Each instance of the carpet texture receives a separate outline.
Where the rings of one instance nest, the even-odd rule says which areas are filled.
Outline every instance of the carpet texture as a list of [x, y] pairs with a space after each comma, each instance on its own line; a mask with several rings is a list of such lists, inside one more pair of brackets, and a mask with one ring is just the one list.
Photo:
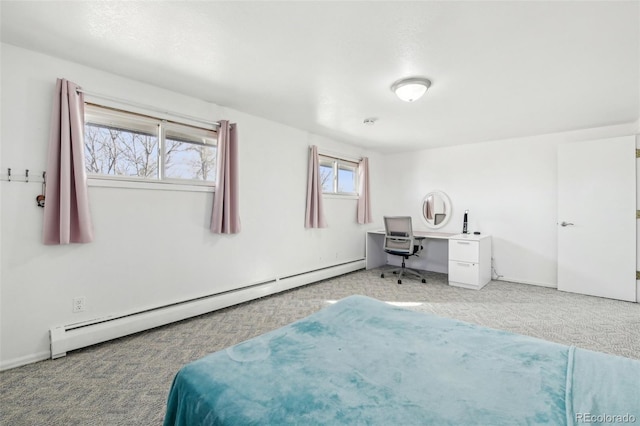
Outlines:
[[0, 373], [0, 425], [159, 425], [163, 421], [168, 393], [174, 376], [181, 367], [206, 355], [291, 323], [320, 310], [333, 301], [357, 294], [395, 303], [410, 309], [531, 336], [554, 342], [632, 358], [640, 359], [640, 304], [631, 303], [561, 292], [554, 289], [497, 281], [493, 281], [479, 291], [449, 287], [444, 274], [427, 273], [427, 285], [410, 279], [398, 286], [392, 278], [381, 279], [379, 270], [359, 271], [180, 322], [73, 352], [60, 359], [44, 361]]

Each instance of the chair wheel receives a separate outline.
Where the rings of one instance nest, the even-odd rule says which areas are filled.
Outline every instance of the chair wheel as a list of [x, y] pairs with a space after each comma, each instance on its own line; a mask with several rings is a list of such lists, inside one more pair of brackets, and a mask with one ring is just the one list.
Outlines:
[[423, 278], [421, 282], [424, 283], [426, 283], [426, 279]]
[[383, 273], [379, 276], [382, 278], [384, 278], [384, 273]]
[[396, 282], [398, 282], [398, 284], [402, 284], [402, 280], [400, 279]]

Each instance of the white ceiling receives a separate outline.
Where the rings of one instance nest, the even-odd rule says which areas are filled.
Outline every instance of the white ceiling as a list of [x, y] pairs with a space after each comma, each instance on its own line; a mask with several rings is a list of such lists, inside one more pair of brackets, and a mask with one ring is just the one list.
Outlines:
[[[392, 152], [526, 136], [631, 122], [640, 119], [640, 1], [603, 1], [403, 2], [399, 1], [171, 2], [141, 1], [113, 2], [1, 1], [1, 41], [122, 75], [349, 143], [384, 152]], [[389, 89], [397, 78], [422, 75], [433, 81], [425, 97], [413, 103], [402, 103]], [[374, 126], [363, 125], [364, 118], [379, 118]]]

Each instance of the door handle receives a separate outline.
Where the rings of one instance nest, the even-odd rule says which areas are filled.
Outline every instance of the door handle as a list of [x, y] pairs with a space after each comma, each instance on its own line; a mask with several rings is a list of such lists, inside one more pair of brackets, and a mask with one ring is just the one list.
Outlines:
[[560, 225], [563, 227], [570, 226], [574, 226], [574, 224], [572, 223], [568, 223], [570, 222], [563, 221]]

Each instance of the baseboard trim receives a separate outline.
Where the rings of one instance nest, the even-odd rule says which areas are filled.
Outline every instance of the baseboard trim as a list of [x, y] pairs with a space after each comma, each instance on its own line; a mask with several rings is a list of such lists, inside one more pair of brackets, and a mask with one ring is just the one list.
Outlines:
[[553, 284], [531, 281], [518, 279], [514, 278], [505, 277], [501, 277], [497, 279], [491, 279], [494, 281], [499, 281], [510, 282], [520, 284], [532, 285], [542, 287], [557, 289], [557, 284]]
[[100, 318], [79, 324], [70, 324], [50, 327], [51, 359], [65, 356], [67, 352], [175, 322], [260, 298], [266, 296], [354, 271], [364, 268], [365, 264], [363, 259], [351, 261], [330, 265], [314, 270], [276, 278], [271, 280], [224, 292], [119, 316]]
[[0, 371], [3, 371], [19, 367], [37, 362], [46, 360], [50, 358], [50, 354], [49, 350], [44, 352], [40, 352], [38, 353], [12, 359], [0, 363]]

